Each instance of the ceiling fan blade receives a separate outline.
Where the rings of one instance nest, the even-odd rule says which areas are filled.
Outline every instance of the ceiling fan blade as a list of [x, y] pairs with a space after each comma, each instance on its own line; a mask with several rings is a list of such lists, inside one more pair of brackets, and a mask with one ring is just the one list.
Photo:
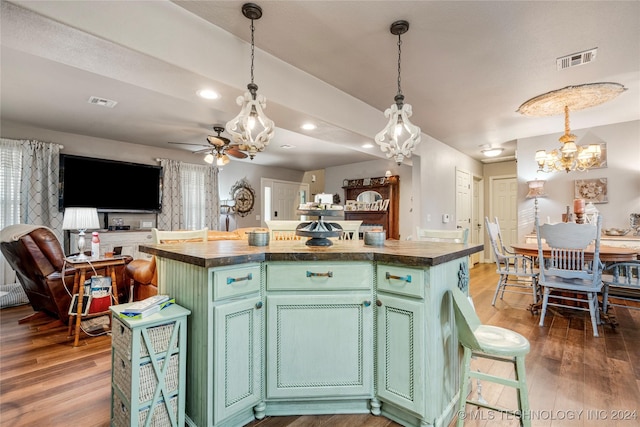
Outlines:
[[216, 136], [210, 135], [208, 137], [207, 135], [207, 140], [210, 144], [214, 146], [221, 147], [229, 144], [230, 141], [226, 138], [220, 136]]
[[226, 150], [225, 149], [225, 153], [230, 156], [240, 159], [242, 159], [248, 157], [248, 155], [236, 149], [231, 148]]
[[178, 142], [168, 141], [169, 144], [182, 145], [195, 146], [199, 146], [208, 147], [207, 145], [196, 143], [190, 143]]

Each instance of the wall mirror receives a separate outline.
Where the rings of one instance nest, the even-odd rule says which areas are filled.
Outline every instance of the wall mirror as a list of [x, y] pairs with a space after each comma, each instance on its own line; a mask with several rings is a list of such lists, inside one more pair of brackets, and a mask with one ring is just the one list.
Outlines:
[[369, 203], [373, 203], [379, 200], [382, 200], [382, 195], [379, 193], [375, 191], [367, 191], [360, 193], [357, 197], [357, 201], [360, 202]]

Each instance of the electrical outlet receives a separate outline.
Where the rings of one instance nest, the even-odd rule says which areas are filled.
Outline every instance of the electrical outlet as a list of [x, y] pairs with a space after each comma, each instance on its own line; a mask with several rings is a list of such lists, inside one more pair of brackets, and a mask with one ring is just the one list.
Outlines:
[[443, 214], [442, 217], [442, 222], [445, 223], [449, 223], [450, 221], [450, 215], [448, 214]]
[[261, 218], [260, 215], [256, 215], [256, 219], [258, 222]]
[[427, 215], [426, 221], [429, 222], [431, 221], [431, 216], [432, 215], [428, 214]]

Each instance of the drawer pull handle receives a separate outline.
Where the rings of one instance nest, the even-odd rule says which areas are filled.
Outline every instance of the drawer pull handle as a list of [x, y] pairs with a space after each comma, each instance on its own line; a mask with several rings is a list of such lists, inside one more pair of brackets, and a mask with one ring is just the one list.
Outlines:
[[260, 301], [255, 304], [256, 309], [261, 309], [263, 307], [263, 303]]
[[231, 284], [235, 282], [243, 281], [248, 280], [252, 280], [252, 273], [250, 273], [246, 276], [237, 278], [227, 277], [227, 285]]
[[411, 283], [412, 280], [411, 275], [403, 276], [392, 275], [388, 272], [386, 272], [386, 279], [391, 279], [400, 280], [404, 281], [408, 283]]
[[382, 301], [378, 299], [376, 302], [376, 304], [379, 308], [380, 307], [383, 305]]
[[308, 271], [306, 271], [306, 277], [327, 277], [332, 278], [333, 276], [332, 270], [325, 273], [316, 273]]
[[368, 307], [371, 306], [371, 301], [365, 300], [363, 303], [364, 307]]

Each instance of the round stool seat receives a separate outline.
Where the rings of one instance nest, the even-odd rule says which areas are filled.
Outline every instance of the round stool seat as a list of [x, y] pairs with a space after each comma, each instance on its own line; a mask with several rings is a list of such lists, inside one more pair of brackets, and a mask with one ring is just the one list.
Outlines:
[[530, 343], [524, 336], [511, 330], [500, 327], [485, 325], [479, 325], [473, 332], [477, 340], [483, 351], [490, 354], [513, 357], [526, 355], [530, 350]]

